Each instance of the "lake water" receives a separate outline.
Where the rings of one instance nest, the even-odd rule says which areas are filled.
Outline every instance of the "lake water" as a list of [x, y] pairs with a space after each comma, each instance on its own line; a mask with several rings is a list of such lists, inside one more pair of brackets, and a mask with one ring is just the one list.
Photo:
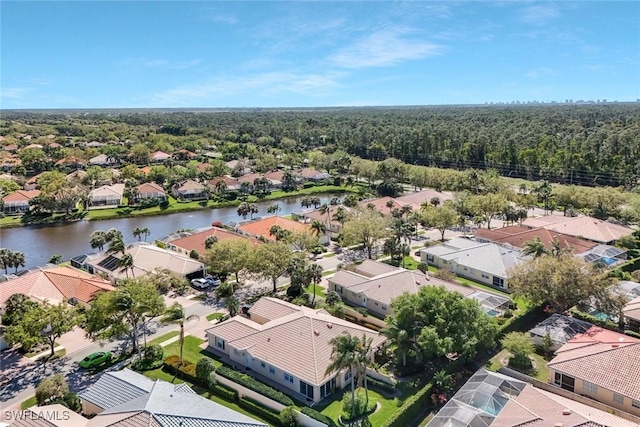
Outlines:
[[[162, 238], [179, 229], [196, 229], [210, 226], [212, 222], [219, 221], [224, 224], [241, 221], [242, 217], [237, 214], [237, 207], [223, 208], [145, 217], [122, 218], [96, 221], [82, 221], [66, 224], [43, 226], [30, 226], [0, 230], [0, 247], [23, 252], [26, 258], [26, 268], [31, 268], [45, 264], [52, 255], [59, 254], [66, 260], [85, 253], [95, 252], [89, 244], [89, 238], [92, 232], [99, 230], [107, 230], [113, 228], [120, 230], [123, 234], [125, 242], [129, 243], [138, 240], [133, 237], [132, 231], [138, 227], [147, 227], [151, 232], [146, 241], [151, 241]], [[268, 207], [276, 203], [281, 206], [280, 216], [303, 211], [301, 203], [302, 197], [290, 198], [256, 203], [259, 211], [254, 217], [264, 217], [272, 215], [266, 212]], [[327, 203], [334, 195], [320, 195], [321, 203]], [[0, 274], [5, 272], [0, 269]]]

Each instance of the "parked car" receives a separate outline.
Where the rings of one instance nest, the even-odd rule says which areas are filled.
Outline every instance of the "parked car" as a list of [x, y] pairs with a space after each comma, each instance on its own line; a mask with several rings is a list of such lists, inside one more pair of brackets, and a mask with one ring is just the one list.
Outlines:
[[206, 279], [202, 278], [191, 279], [191, 285], [197, 288], [202, 289], [207, 289], [210, 285], [210, 284]]
[[209, 284], [209, 285], [215, 287], [220, 285], [221, 284], [221, 280], [218, 278], [212, 276], [208, 276], [203, 279]]
[[87, 356], [81, 361], [79, 363], [82, 368], [89, 368], [101, 365], [101, 364], [111, 362], [112, 354], [106, 350], [105, 352], [96, 352], [91, 354]]

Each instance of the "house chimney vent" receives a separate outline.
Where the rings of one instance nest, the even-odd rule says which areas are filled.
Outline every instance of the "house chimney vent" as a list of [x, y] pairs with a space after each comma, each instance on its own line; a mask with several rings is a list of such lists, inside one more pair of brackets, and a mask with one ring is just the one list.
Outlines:
[[566, 416], [569, 415], [571, 415], [572, 411], [569, 409], [565, 408], [564, 410], [563, 408], [562, 414]]
[[562, 423], [555, 423], [554, 427], [564, 427], [564, 424]]

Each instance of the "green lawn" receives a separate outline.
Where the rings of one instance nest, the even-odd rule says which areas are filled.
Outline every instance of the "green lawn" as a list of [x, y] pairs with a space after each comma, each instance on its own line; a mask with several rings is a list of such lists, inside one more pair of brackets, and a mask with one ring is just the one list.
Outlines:
[[37, 405], [37, 401], [35, 396], [32, 397], [26, 400], [21, 403], [21, 410], [25, 410], [29, 408]]
[[[193, 363], [197, 363], [198, 360], [203, 357], [203, 350], [199, 346], [206, 341], [204, 340], [190, 335], [186, 335], [184, 340], [183, 355], [184, 359]], [[168, 345], [164, 349], [165, 357], [172, 355], [180, 355], [180, 345], [179, 341], [177, 341]]]
[[225, 316], [225, 313], [215, 312], [207, 315], [206, 318], [209, 321], [211, 321], [215, 319], [219, 319]]
[[[535, 359], [536, 369], [524, 370], [518, 369], [511, 367], [512, 369], [517, 370], [525, 374], [547, 383], [549, 371], [547, 367], [547, 362], [544, 357], [536, 353], [530, 355]], [[496, 371], [503, 366], [501, 361], [506, 359], [509, 354], [506, 350], [502, 350], [491, 359], [487, 369], [492, 371]]]
[[315, 288], [316, 296], [319, 297], [324, 298], [326, 297], [326, 293], [325, 288], [322, 287], [318, 285], [317, 285], [312, 284], [305, 288], [305, 292], [312, 296]]
[[179, 335], [179, 331], [172, 331], [151, 340], [147, 342], [147, 346], [149, 347], [156, 344], [160, 344], [174, 337]]
[[[369, 398], [370, 402], [379, 402], [380, 406], [374, 413], [369, 416], [369, 420], [373, 426], [381, 425], [395, 413], [401, 405], [401, 401], [394, 398], [390, 399], [372, 390], [369, 390]], [[342, 401], [343, 393], [350, 394], [350, 388], [346, 388], [343, 392], [336, 392], [335, 397], [326, 404], [320, 412], [337, 422], [342, 412]], [[320, 410], [320, 408], [315, 409]]]

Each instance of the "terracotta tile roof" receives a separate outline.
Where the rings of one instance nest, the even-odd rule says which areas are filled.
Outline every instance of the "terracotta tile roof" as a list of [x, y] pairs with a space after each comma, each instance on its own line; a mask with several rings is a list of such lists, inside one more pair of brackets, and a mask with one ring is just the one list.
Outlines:
[[587, 251], [597, 245], [595, 242], [590, 241], [543, 228], [538, 228], [532, 229], [527, 227], [513, 226], [507, 227], [489, 230], [490, 229], [481, 228], [477, 230], [475, 235], [476, 239], [480, 239], [496, 243], [509, 245], [514, 247], [523, 248], [527, 242], [539, 238], [547, 249], [552, 249], [554, 241], [558, 241], [562, 249], [570, 248], [574, 254], [579, 254]]
[[109, 282], [99, 277], [71, 267], [57, 267], [29, 273], [7, 281], [0, 286], [0, 305], [3, 305], [10, 296], [16, 293], [24, 294], [38, 301], [47, 300], [52, 303], [59, 303], [74, 298], [88, 304], [98, 292], [113, 290]]
[[293, 313], [261, 325], [259, 330], [240, 338], [229, 339], [223, 333], [222, 327], [234, 318], [210, 328], [207, 332], [225, 339], [231, 346], [246, 351], [254, 358], [272, 365], [301, 379], [309, 384], [318, 385], [324, 384], [330, 377], [325, 375], [326, 368], [331, 362], [331, 347], [330, 340], [335, 337], [347, 333], [357, 336], [364, 334], [373, 339], [372, 347], [375, 348], [384, 342], [385, 338], [371, 330], [330, 315], [323, 310], [315, 310], [305, 307], [300, 307], [290, 304], [298, 310]]
[[636, 342], [628, 345], [610, 344], [601, 343], [584, 346], [573, 350], [560, 353], [547, 364], [551, 369], [592, 383], [598, 386], [630, 398], [640, 401], [640, 343]]
[[397, 202], [403, 205], [410, 205], [416, 210], [420, 209], [422, 203], [426, 201], [426, 202], [430, 202], [436, 196], [440, 201], [441, 206], [445, 201], [454, 199], [454, 196], [450, 194], [436, 191], [428, 189], [413, 193], [412, 193], [395, 198]]
[[41, 194], [40, 190], [18, 190], [6, 196], [2, 199], [5, 203], [12, 202], [27, 202]]
[[315, 177], [319, 175], [326, 175], [326, 173], [310, 168], [304, 168], [302, 169], [294, 172], [295, 175], [300, 177], [307, 178], [311, 178]]
[[620, 239], [622, 237], [633, 234], [634, 230], [620, 225], [585, 216], [571, 217], [566, 217], [559, 215], [551, 215], [542, 217], [529, 218], [522, 223], [528, 227], [539, 227], [573, 236], [580, 237], [597, 242], [606, 243]]
[[337, 206], [328, 205], [328, 213], [322, 214], [319, 209], [313, 210], [306, 212], [302, 215], [310, 220], [318, 220], [322, 222], [327, 222], [327, 214], [331, 219], [332, 225], [338, 221], [333, 220], [333, 216], [335, 215], [339, 208], [341, 208], [347, 213], [352, 209], [345, 206]]
[[209, 166], [212, 166], [208, 163], [201, 163], [196, 166], [199, 172], [205, 172]]
[[139, 169], [143, 174], [148, 175], [151, 171], [150, 167], [148, 166], [144, 166], [146, 167], [143, 167]]
[[246, 234], [258, 237], [262, 236], [266, 239], [275, 241], [275, 236], [272, 236], [268, 233], [272, 226], [277, 225], [286, 230], [296, 233], [310, 231], [310, 225], [302, 223], [278, 216], [273, 216], [247, 223], [238, 226], [238, 230]]
[[[394, 199], [389, 196], [375, 199], [361, 201], [359, 204], [362, 208], [367, 208], [370, 204], [374, 206], [374, 210], [378, 211], [384, 215], [389, 215], [393, 209], [400, 209], [405, 205], [398, 202]], [[386, 205], [389, 201], [391, 204], [391, 209]]]
[[33, 176], [27, 180], [25, 184], [33, 184], [37, 183], [37, 180], [46, 172], [42, 172], [38, 174]]
[[246, 182], [252, 185], [253, 185], [255, 179], [261, 178], [262, 176], [261, 174], [253, 173], [249, 173], [238, 177], [238, 181], [240, 184], [244, 182]]
[[57, 165], [72, 164], [83, 164], [86, 162], [82, 159], [74, 156], [69, 156], [71, 157], [66, 157], [57, 161], [55, 164]]
[[637, 297], [625, 305], [624, 310], [624, 316], [637, 321], [640, 322], [640, 297]]
[[136, 190], [137, 188], [139, 194], [158, 193], [163, 193], [164, 195], [164, 191], [163, 187], [158, 184], [154, 182], [150, 182], [148, 183], [144, 183], [136, 187]]
[[189, 192], [200, 191], [204, 190], [205, 186], [204, 185], [192, 180], [188, 180], [182, 183], [183, 184], [176, 185], [178, 191], [183, 192]]
[[205, 245], [205, 241], [208, 237], [213, 236], [219, 241], [241, 239], [245, 239], [254, 244], [261, 244], [258, 240], [254, 238], [229, 231], [216, 227], [214, 227], [185, 237], [174, 240], [168, 242], [169, 244], [183, 249], [187, 251], [195, 250], [200, 254], [204, 254], [206, 250]]
[[166, 153], [161, 151], [157, 151], [151, 154], [151, 156], [152, 160], [156, 161], [161, 160], [165, 160], [171, 157], [171, 154]]
[[264, 175], [267, 179], [272, 180], [283, 181], [284, 175], [284, 171], [279, 170], [277, 171], [271, 171], [264, 174]]
[[240, 184], [239, 179], [224, 175], [226, 176], [216, 177], [210, 180], [208, 184], [211, 188], [215, 190], [215, 188], [216, 184], [220, 181], [222, 181], [226, 183], [228, 189], [232, 189], [239, 188]]

